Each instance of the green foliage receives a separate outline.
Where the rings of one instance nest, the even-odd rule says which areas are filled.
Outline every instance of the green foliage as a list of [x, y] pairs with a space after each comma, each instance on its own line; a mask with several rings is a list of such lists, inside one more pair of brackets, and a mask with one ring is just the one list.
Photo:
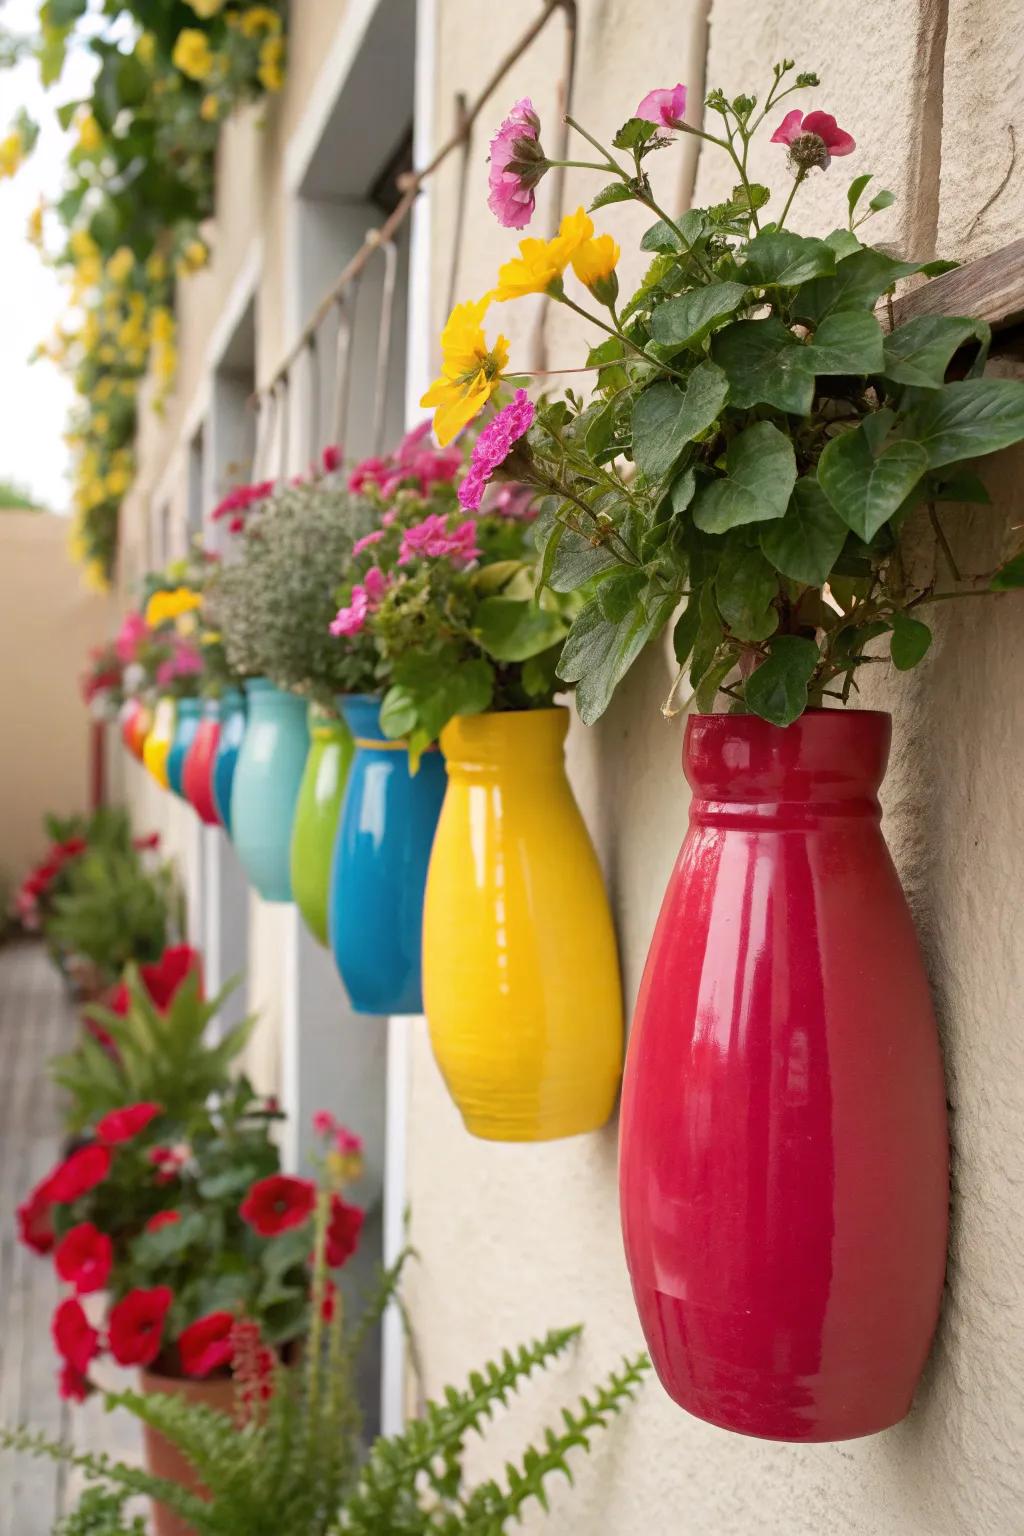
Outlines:
[[[650, 1365], [646, 1355], [626, 1362], [574, 1408], [563, 1409], [559, 1428], [550, 1428], [506, 1467], [504, 1479], [468, 1485], [463, 1464], [469, 1436], [483, 1436], [498, 1406], [506, 1406], [531, 1376], [562, 1356], [581, 1331], [576, 1328], [557, 1330], [472, 1372], [464, 1389], [450, 1388], [401, 1434], [376, 1440], [365, 1458], [360, 1455], [358, 1418], [353, 1391], [354, 1340], [344, 1336], [339, 1310], [323, 1336], [312, 1338], [302, 1369], [278, 1369], [268, 1403], [244, 1416], [240, 1428], [226, 1415], [167, 1396], [126, 1392], [106, 1399], [158, 1430], [179, 1449], [211, 1493], [208, 1502], [101, 1458], [77, 1456], [70, 1448], [21, 1431], [0, 1431], [0, 1445], [77, 1464], [114, 1494], [105, 1505], [92, 1493], [84, 1519], [101, 1510], [116, 1513], [121, 1493], [151, 1492], [189, 1521], [199, 1536], [377, 1536], [385, 1532], [414, 1536], [501, 1536], [521, 1520], [523, 1510], [533, 1502], [548, 1510], [548, 1483], [557, 1473], [572, 1483], [571, 1451], [590, 1451], [594, 1433], [604, 1428], [634, 1398]], [[368, 1312], [373, 1321], [393, 1294], [402, 1262], [384, 1278]], [[73, 1528], [66, 1536], [102, 1536], [96, 1521]], [[109, 1536], [121, 1536], [122, 1526], [113, 1525]]]
[[129, 962], [157, 961], [180, 924], [180, 902], [170, 864], [147, 870], [137, 850], [91, 845], [87, 851], [68, 866], [66, 891], [56, 897], [46, 931], [47, 939], [64, 951], [87, 959], [106, 978], [114, 982]]
[[[790, 191], [780, 203], [746, 176], [749, 143], [785, 96], [818, 82], [786, 60], [776, 66], [765, 100], [711, 91], [706, 106], [724, 130], [687, 129], [730, 156], [739, 179], [729, 201], [673, 219], [654, 203], [641, 162], [665, 138], [627, 122], [608, 151], [586, 134], [618, 179], [600, 202], [636, 201], [660, 216], [639, 243], [656, 257], [635, 294], [599, 321], [613, 332], [588, 357], [597, 372], [595, 401], [586, 406], [570, 391], [542, 406], [529, 437], [529, 478], [549, 497], [537, 531], [543, 584], [583, 599], [558, 663], [559, 676], [575, 684], [582, 719], [596, 720], [638, 653], [683, 602], [687, 605], [675, 631], [675, 654], [701, 709], [713, 709], [718, 695], [783, 726], [809, 705], [853, 696], [868, 642], [889, 634], [893, 666], [906, 671], [925, 657], [931, 639], [924, 606], [962, 591], [1007, 590], [1022, 584], [1019, 547], [998, 573], [915, 586], [902, 546], [908, 515], [926, 503], [941, 540], [958, 500], [988, 499], [964, 462], [1024, 441], [1024, 383], [982, 376], [990, 337], [984, 322], [928, 315], [891, 327], [875, 309], [901, 278], [948, 271], [949, 263], [904, 261], [864, 243], [859, 230], [894, 201], [888, 190], [868, 195], [869, 175], [858, 175], [848, 189], [849, 226], [818, 239], [784, 227], [794, 195], [814, 168], [830, 165], [811, 141], [789, 151]], [[953, 355], [969, 347], [967, 377], [945, 381]]]
[[128, 1501], [128, 1493], [111, 1491], [94, 1485], [85, 1490], [76, 1508], [57, 1524], [53, 1536], [147, 1536], [145, 1523], [140, 1516], [130, 1517], [125, 1513], [125, 1506]]

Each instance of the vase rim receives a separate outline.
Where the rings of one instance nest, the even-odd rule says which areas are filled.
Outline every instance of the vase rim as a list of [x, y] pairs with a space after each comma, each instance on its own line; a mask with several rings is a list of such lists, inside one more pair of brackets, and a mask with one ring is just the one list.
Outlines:
[[722, 714], [690, 716], [684, 733], [683, 768], [695, 798], [690, 817], [710, 814], [711, 806], [819, 804], [832, 806], [836, 812], [879, 814], [876, 794], [886, 771], [891, 737], [891, 715], [883, 711], [817, 710], [805, 713], [787, 727], [778, 727], [758, 716]]

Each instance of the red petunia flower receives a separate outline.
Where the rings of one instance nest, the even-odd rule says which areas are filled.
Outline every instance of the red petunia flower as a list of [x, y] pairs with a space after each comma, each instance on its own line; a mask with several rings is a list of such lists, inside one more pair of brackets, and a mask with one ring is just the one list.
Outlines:
[[79, 1403], [85, 1402], [92, 1388], [86, 1376], [71, 1364], [65, 1361], [58, 1376], [58, 1389], [60, 1397], [64, 1400]]
[[17, 1217], [20, 1241], [37, 1253], [44, 1255], [51, 1251], [55, 1242], [55, 1233], [53, 1225], [53, 1209], [52, 1176], [48, 1176], [35, 1186], [26, 1199], [17, 1209]]
[[94, 1142], [77, 1150], [53, 1171], [49, 1179], [50, 1199], [56, 1204], [65, 1204], [73, 1202], [90, 1191], [106, 1179], [109, 1173], [112, 1155], [109, 1147]]
[[54, 1260], [57, 1273], [61, 1280], [74, 1286], [76, 1293], [80, 1295], [103, 1289], [108, 1280], [113, 1260], [113, 1246], [110, 1238], [89, 1221], [72, 1227], [61, 1240], [56, 1249]]
[[96, 1133], [100, 1141], [108, 1145], [114, 1145], [126, 1142], [132, 1139], [148, 1126], [153, 1119], [163, 1112], [163, 1105], [150, 1101], [144, 1101], [109, 1112], [99, 1121], [96, 1128]]
[[89, 1323], [81, 1303], [76, 1298], [68, 1298], [59, 1304], [54, 1313], [51, 1326], [53, 1341], [59, 1354], [80, 1376], [84, 1376], [89, 1364], [99, 1352], [100, 1335]]
[[177, 1341], [182, 1368], [187, 1376], [204, 1377], [214, 1371], [230, 1364], [234, 1353], [233, 1336], [236, 1318], [228, 1311], [216, 1311], [196, 1321], [184, 1330]]
[[159, 1353], [166, 1314], [174, 1300], [172, 1290], [166, 1286], [158, 1286], [151, 1289], [136, 1289], [130, 1292], [111, 1309], [108, 1329], [109, 1347], [116, 1361], [122, 1365], [150, 1365]]
[[181, 1213], [175, 1210], [167, 1210], [155, 1214], [145, 1223], [144, 1230], [148, 1232], [156, 1232], [168, 1226], [181, 1222]]
[[326, 1235], [326, 1260], [330, 1268], [340, 1268], [355, 1253], [358, 1246], [365, 1217], [364, 1211], [359, 1207], [348, 1204], [338, 1195], [333, 1194]]
[[333, 1321], [337, 1307], [338, 1289], [335, 1283], [328, 1277], [321, 1302], [321, 1316], [323, 1321], [327, 1323]]
[[[181, 985], [193, 970], [197, 972], [202, 993], [202, 959], [199, 952], [187, 946], [174, 946], [165, 950], [158, 963], [140, 966], [140, 977], [153, 1005], [162, 1013], [167, 1011]], [[120, 1017], [127, 1016], [130, 1006], [130, 995], [126, 983], [120, 981], [104, 999], [104, 1005]]]
[[240, 1216], [262, 1237], [272, 1237], [303, 1224], [312, 1214], [316, 1199], [316, 1189], [313, 1181], [280, 1174], [276, 1174], [255, 1182], [251, 1187], [240, 1207]]
[[856, 142], [850, 134], [840, 128], [832, 115], [821, 111], [814, 111], [805, 115], [796, 108], [786, 114], [772, 135], [770, 142], [786, 144], [804, 170], [814, 165], [827, 169], [832, 156], [846, 156], [856, 148]]

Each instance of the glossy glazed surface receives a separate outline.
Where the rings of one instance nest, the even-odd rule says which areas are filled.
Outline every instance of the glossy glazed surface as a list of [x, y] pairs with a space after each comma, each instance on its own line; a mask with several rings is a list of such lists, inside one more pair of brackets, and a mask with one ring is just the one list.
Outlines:
[[219, 820], [213, 793], [212, 776], [221, 728], [221, 703], [219, 699], [208, 699], [203, 702], [200, 720], [185, 760], [182, 778], [184, 795], [206, 825], [217, 825]]
[[212, 791], [218, 819], [227, 832], [231, 835], [231, 797], [237, 760], [245, 734], [247, 719], [245, 696], [241, 691], [230, 690], [223, 695], [221, 701], [221, 726], [212, 774]]
[[323, 946], [328, 944], [328, 913], [331, 862], [345, 786], [355, 748], [350, 730], [342, 719], [326, 716], [314, 706], [309, 713], [310, 747], [297, 802], [291, 842], [291, 880], [294, 899], [310, 932]]
[[231, 825], [234, 844], [248, 877], [264, 900], [272, 902], [291, 901], [290, 852], [293, 818], [309, 746], [306, 702], [297, 696], [280, 690], [263, 678], [247, 681], [248, 721], [234, 772], [231, 803]]
[[783, 731], [753, 717], [697, 716], [688, 721], [684, 762], [693, 793], [689, 830], [666, 894], [638, 998], [622, 1092], [620, 1190], [627, 1261], [645, 1334], [662, 1383], [683, 1408], [722, 1427], [768, 1438], [807, 1441], [838, 1440], [880, 1431], [905, 1416], [936, 1325], [943, 1283], [947, 1225], [948, 1167], [943, 1071], [927, 982], [908, 906], [880, 830], [876, 795], [888, 754], [890, 718], [869, 712], [811, 712]]
[[131, 721], [130, 736], [126, 743], [135, 758], [142, 763], [145, 743], [154, 721], [154, 710], [149, 704], [139, 701]]
[[176, 728], [177, 702], [171, 695], [158, 699], [154, 712], [152, 726], [145, 738], [142, 759], [147, 771], [161, 787], [168, 788], [167, 760], [173, 743]]
[[177, 722], [174, 736], [167, 760], [167, 775], [168, 787], [180, 797], [185, 798], [183, 782], [185, 760], [198, 730], [200, 722], [201, 702], [197, 699], [181, 699], [178, 704]]
[[421, 968], [423, 896], [431, 847], [445, 789], [444, 759], [437, 750], [424, 753], [417, 775], [410, 775], [405, 744], [387, 742], [379, 729], [379, 699], [354, 695], [342, 701], [343, 714], [356, 743], [342, 808], [331, 870], [329, 933], [335, 961], [354, 1010], [370, 1014], [414, 1014], [422, 1011]]
[[623, 1024], [617, 948], [600, 867], [564, 771], [565, 709], [456, 717], [441, 734], [449, 781], [429, 867], [424, 914], [424, 999], [434, 1051], [444, 1078], [471, 1134], [494, 1140], [539, 1141], [591, 1131], [606, 1122], [614, 1107], [621, 1073]]

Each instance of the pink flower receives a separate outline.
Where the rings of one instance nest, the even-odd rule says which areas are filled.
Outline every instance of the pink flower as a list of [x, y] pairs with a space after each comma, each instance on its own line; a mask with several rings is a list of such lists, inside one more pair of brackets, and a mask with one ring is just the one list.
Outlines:
[[661, 128], [677, 129], [682, 126], [685, 115], [687, 99], [687, 87], [681, 83], [672, 88], [653, 89], [642, 100], [634, 113], [635, 117], [654, 123]]
[[486, 510], [513, 520], [530, 521], [537, 516], [537, 507], [534, 490], [530, 486], [514, 483], [506, 483], [499, 486], [495, 491]]
[[371, 604], [377, 606], [387, 589], [389, 582], [383, 571], [376, 565], [368, 570], [364, 576], [363, 587]]
[[344, 1127], [333, 1125], [333, 1129], [335, 1150], [340, 1154], [347, 1157], [362, 1155], [364, 1145], [363, 1140], [360, 1136]]
[[159, 686], [168, 686], [178, 678], [200, 674], [203, 669], [203, 661], [200, 651], [190, 641], [176, 635], [173, 640], [173, 655], [159, 665], [155, 678]]
[[369, 457], [355, 466], [348, 479], [348, 490], [354, 494], [359, 494], [371, 485], [379, 485], [386, 476], [390, 468], [389, 461], [378, 457]]
[[428, 418], [409, 431], [403, 438], [393, 456], [396, 462], [400, 464], [408, 464], [420, 450], [424, 441], [430, 434], [433, 419]]
[[357, 635], [362, 629], [370, 612], [370, 604], [367, 592], [363, 586], [357, 584], [352, 591], [348, 605], [338, 610], [335, 618], [329, 626], [330, 633], [336, 637]]
[[468, 520], [449, 532], [447, 516], [433, 513], [420, 523], [409, 528], [404, 532], [399, 555], [399, 564], [406, 564], [419, 557], [439, 558], [448, 557], [458, 562], [468, 564], [479, 557], [480, 552], [476, 544], [476, 524]]
[[136, 612], [131, 612], [125, 617], [115, 642], [115, 647], [119, 660], [126, 665], [132, 663], [136, 658], [139, 648], [149, 635], [149, 629], [142, 615]]
[[824, 112], [815, 111], [805, 115], [795, 108], [786, 115], [771, 137], [771, 142], [789, 145], [791, 159], [797, 168], [806, 170], [816, 165], [824, 169], [828, 167], [832, 156], [846, 156], [857, 147], [853, 137], [839, 128], [834, 117]]
[[312, 1117], [312, 1127], [315, 1134], [322, 1136], [332, 1135], [335, 1131], [337, 1123], [333, 1114], [325, 1110], [321, 1110], [314, 1113]]
[[514, 446], [528, 431], [534, 420], [535, 410], [524, 389], [518, 389], [511, 403], [505, 406], [481, 432], [473, 448], [469, 470], [458, 491], [459, 502], [467, 510], [479, 509], [486, 485], [494, 473], [507, 459]]
[[382, 540], [384, 536], [383, 530], [374, 530], [360, 538], [354, 543], [352, 551], [353, 556], [358, 556], [368, 548]]
[[540, 121], [529, 98], [524, 98], [516, 103], [491, 140], [488, 205], [502, 226], [521, 230], [528, 225], [535, 209], [534, 189], [548, 167], [539, 141]]
[[329, 445], [323, 450], [322, 459], [322, 466], [325, 474], [330, 474], [335, 472], [341, 467], [343, 455], [340, 445]]

